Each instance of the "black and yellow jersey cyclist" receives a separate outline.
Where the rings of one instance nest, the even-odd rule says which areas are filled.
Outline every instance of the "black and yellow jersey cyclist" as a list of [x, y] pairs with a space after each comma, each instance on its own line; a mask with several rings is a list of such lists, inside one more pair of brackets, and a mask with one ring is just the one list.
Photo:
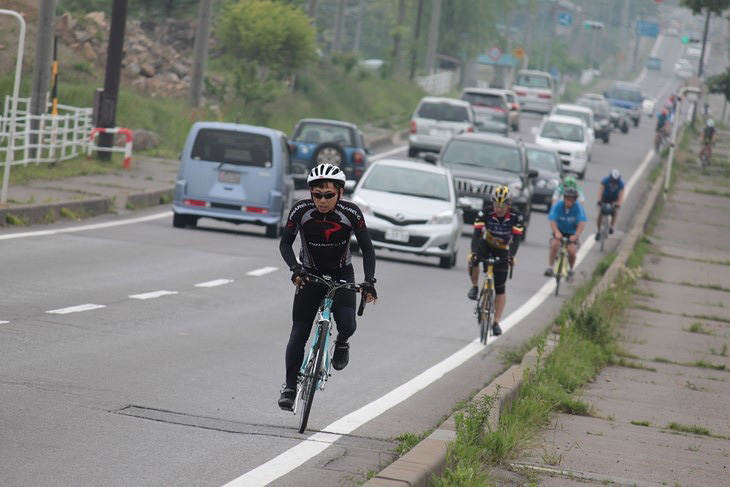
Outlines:
[[495, 291], [496, 295], [495, 308], [495, 321], [492, 328], [493, 335], [497, 336], [501, 334], [499, 323], [506, 304], [506, 282], [508, 271], [508, 265], [512, 263], [517, 251], [524, 232], [524, 220], [522, 214], [511, 207], [511, 194], [509, 188], [505, 186], [499, 186], [493, 192], [491, 198], [491, 205], [486, 205], [475, 220], [468, 266], [472, 286], [468, 293], [468, 299], [477, 300], [478, 290], [479, 267], [477, 262], [491, 256], [499, 258], [499, 262], [494, 267]]

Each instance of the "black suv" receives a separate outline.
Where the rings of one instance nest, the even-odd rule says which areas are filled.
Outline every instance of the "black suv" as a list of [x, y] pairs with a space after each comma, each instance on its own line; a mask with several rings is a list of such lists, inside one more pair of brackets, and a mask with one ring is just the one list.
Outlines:
[[449, 168], [452, 173], [460, 203], [464, 211], [464, 222], [472, 223], [483, 206], [485, 201], [489, 201], [495, 187], [502, 185], [510, 187], [513, 198], [513, 205], [523, 214], [525, 221], [525, 236], [531, 215], [532, 203], [533, 179], [538, 176], [537, 170], [529, 170], [525, 147], [521, 141], [499, 136], [479, 133], [464, 133], [452, 137], [444, 147], [439, 156], [428, 154], [424, 157], [426, 161], [439, 164]]

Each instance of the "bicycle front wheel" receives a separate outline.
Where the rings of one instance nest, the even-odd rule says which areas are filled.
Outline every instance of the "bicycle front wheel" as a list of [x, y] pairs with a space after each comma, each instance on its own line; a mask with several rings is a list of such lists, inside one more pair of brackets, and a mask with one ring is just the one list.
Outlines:
[[317, 387], [317, 383], [322, 371], [322, 367], [325, 350], [325, 338], [322, 333], [319, 333], [318, 342], [315, 347], [315, 354], [311, 358], [309, 363], [306, 368], [300, 394], [301, 408], [301, 414], [299, 420], [299, 433], [303, 433], [306, 428], [314, 397]]
[[555, 272], [556, 286], [555, 292], [555, 296], [558, 296], [561, 278], [561, 275], [563, 271], [564, 263], [563, 265], [564, 255], [561, 253], [559, 257], [558, 264]]
[[486, 345], [487, 337], [491, 334], [493, 325], [495, 320], [495, 292], [493, 288], [490, 288], [488, 291], [487, 309], [486, 326], [487, 330], [484, 338], [484, 342]]
[[486, 308], [487, 294], [483, 289], [480, 294], [477, 306], [477, 316], [479, 327], [479, 333], [480, 341], [485, 344], [488, 331], [487, 326], [487, 317]]

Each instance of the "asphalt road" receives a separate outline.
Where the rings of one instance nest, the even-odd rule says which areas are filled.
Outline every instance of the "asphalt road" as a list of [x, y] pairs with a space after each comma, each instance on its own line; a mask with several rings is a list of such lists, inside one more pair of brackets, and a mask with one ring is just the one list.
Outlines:
[[[261, 229], [202, 220], [198, 229], [173, 229], [169, 212], [158, 209], [137, 213], [134, 220], [106, 217], [84, 221], [85, 230], [12, 238], [0, 231], [0, 261], [5, 279], [0, 308], [0, 398], [0, 483], [4, 485], [222, 485], [238, 479], [236, 485], [256, 485], [273, 479], [272, 485], [320, 486], [354, 482], [391, 459], [395, 436], [432, 429], [457, 403], [488, 382], [501, 369], [500, 350], [518, 344], [547, 325], [572, 288], [561, 289], [561, 297], [545, 297], [536, 310], [518, 321], [514, 313], [506, 334], [485, 347], [474, 344], [478, 331], [466, 293], [469, 286], [464, 259], [469, 249], [468, 227], [460, 245], [460, 263], [452, 270], [438, 269], [436, 260], [380, 251], [377, 267], [379, 302], [367, 308], [353, 341], [349, 368], [332, 376], [325, 391], [317, 394], [307, 434], [297, 434], [297, 418], [275, 406], [283, 378], [284, 348], [288, 337], [293, 290], [275, 241], [265, 238]], [[614, 133], [608, 146], [597, 141], [584, 185], [590, 217], [589, 234], [595, 230], [595, 203], [600, 179], [616, 166], [629, 180], [650, 151], [654, 120], [644, 118], [640, 127], [626, 134]], [[545, 295], [548, 224], [544, 213], [535, 212], [508, 290], [507, 315], [513, 313], [542, 289]], [[671, 84], [666, 74], [650, 72], [640, 79], [647, 93], [665, 100]], [[620, 227], [624, 229], [646, 186], [639, 177], [622, 212]], [[586, 252], [577, 280], [589, 274], [602, 255], [584, 239]], [[680, 40], [669, 38], [659, 46], [666, 66], [672, 66]], [[537, 115], [523, 114], [521, 136], [532, 141], [530, 129], [540, 121]], [[608, 243], [609, 250], [621, 239], [620, 231]], [[406, 147], [386, 149], [404, 157]], [[42, 228], [53, 230], [73, 228], [59, 224]], [[362, 276], [360, 258], [355, 258], [356, 272]], [[93, 226], [108, 222], [124, 225]]]

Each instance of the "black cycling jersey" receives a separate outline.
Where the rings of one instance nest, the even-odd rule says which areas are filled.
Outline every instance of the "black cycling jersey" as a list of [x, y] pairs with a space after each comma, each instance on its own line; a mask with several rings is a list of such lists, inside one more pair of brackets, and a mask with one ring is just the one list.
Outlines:
[[300, 261], [303, 267], [324, 273], [334, 273], [350, 265], [351, 257], [349, 244], [351, 235], [354, 234], [363, 255], [365, 279], [370, 281], [374, 279], [375, 265], [375, 251], [366, 227], [364, 217], [358, 206], [351, 202], [340, 200], [333, 211], [328, 213], [319, 213], [312, 199], [305, 199], [297, 202], [291, 209], [280, 243], [280, 252], [289, 267], [292, 268], [298, 265], [292, 246], [298, 232], [301, 239]]
[[524, 219], [521, 213], [511, 207], [504, 217], [498, 217], [491, 207], [485, 207], [478, 215], [474, 223], [474, 231], [471, 246], [472, 252], [476, 252], [480, 245], [480, 241], [485, 241], [488, 246], [496, 249], [509, 250], [510, 255], [516, 255], [520, 241], [524, 232]]
[[715, 134], [715, 128], [713, 127], [705, 127], [704, 131], [703, 132], [703, 138], [706, 143], [711, 142]]

